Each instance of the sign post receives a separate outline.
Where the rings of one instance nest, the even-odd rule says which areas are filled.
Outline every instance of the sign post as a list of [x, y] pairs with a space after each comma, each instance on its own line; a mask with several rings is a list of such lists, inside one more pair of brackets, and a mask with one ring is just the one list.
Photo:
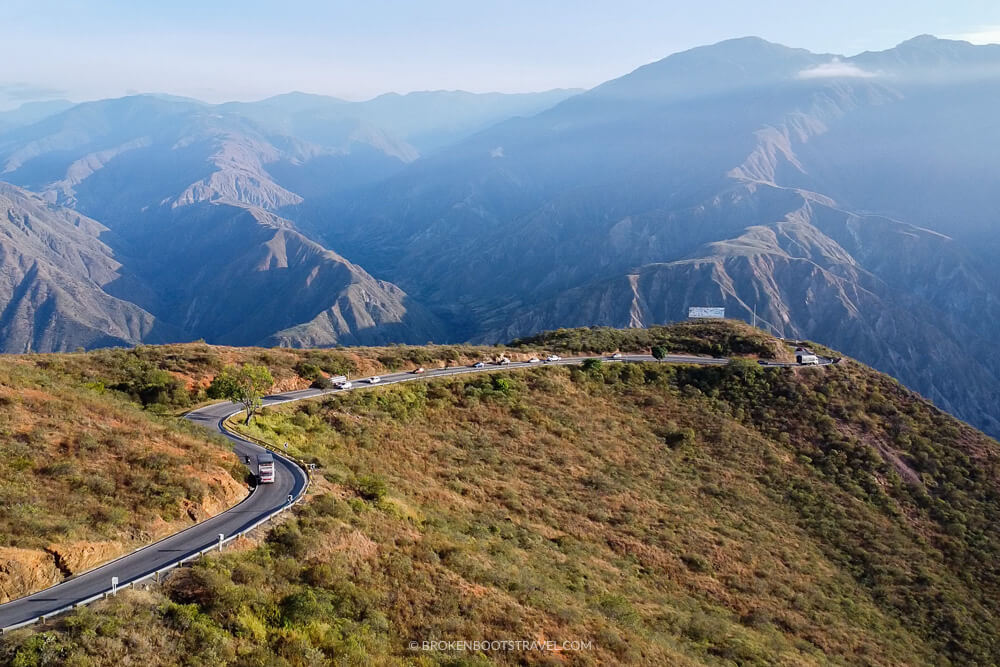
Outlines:
[[111, 577], [112, 595], [116, 597], [119, 580], [117, 576]]

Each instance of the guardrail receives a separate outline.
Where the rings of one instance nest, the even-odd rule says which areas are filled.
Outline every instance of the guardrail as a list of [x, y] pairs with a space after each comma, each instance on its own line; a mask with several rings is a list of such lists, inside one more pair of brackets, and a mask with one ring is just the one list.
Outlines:
[[[234, 540], [251, 532], [302, 501], [311, 483], [311, 466], [295, 457], [282, 452], [272, 445], [254, 437], [230, 431], [225, 428], [225, 421], [234, 415], [230, 415], [220, 422], [220, 426], [229, 434], [246, 440], [265, 448], [290, 461], [302, 469], [306, 476], [306, 482], [298, 495], [293, 500], [249, 526], [202, 549], [154, 571], [108, 588], [101, 592], [83, 600], [80, 600], [66, 606], [21, 622], [0, 628], [0, 635], [47, 620], [114, 595], [118, 589], [128, 588], [133, 589], [137, 585], [152, 579], [158, 582], [163, 574], [214, 551], [221, 551], [223, 547]], [[152, 546], [151, 544], [96, 567], [104, 567], [115, 561]], [[253, 495], [252, 491], [241, 503]]]

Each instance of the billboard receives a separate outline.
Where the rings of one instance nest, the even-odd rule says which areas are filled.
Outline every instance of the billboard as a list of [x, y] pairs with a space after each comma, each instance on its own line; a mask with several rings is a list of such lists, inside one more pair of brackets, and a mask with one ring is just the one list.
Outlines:
[[720, 307], [690, 307], [688, 313], [688, 319], [699, 318], [725, 318], [725, 309]]

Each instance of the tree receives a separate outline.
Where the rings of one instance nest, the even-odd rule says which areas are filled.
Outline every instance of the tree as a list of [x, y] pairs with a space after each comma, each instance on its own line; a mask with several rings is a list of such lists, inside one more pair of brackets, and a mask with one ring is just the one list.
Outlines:
[[274, 385], [274, 380], [267, 367], [245, 363], [242, 367], [226, 366], [221, 373], [214, 378], [208, 390], [208, 395], [212, 397], [228, 398], [235, 403], [240, 403], [245, 407], [246, 415], [245, 424], [249, 424], [253, 416], [262, 404], [262, 396]]
[[589, 372], [592, 371], [597, 371], [601, 368], [602, 364], [601, 360], [593, 358], [588, 358], [590, 359], [585, 359], [582, 363], [582, 369]]
[[661, 360], [667, 356], [667, 349], [663, 346], [653, 346], [651, 352], [652, 356], [657, 360]]

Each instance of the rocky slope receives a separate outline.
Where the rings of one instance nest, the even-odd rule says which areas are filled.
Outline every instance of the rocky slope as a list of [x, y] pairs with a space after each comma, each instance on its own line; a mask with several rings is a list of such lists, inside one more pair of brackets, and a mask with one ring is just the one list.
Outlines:
[[155, 317], [135, 304], [113, 295], [134, 290], [129, 287], [134, 281], [108, 246], [98, 238], [108, 230], [97, 222], [70, 210], [51, 206], [37, 196], [0, 182], [0, 303], [4, 304], [0, 318], [0, 350], [7, 352], [45, 351], [137, 343], [141, 340], [160, 341], [179, 335], [178, 331], [157, 321]]
[[147, 248], [135, 258], [142, 279], [152, 285], [171, 285], [149, 308], [188, 332], [196, 332], [207, 341], [240, 345], [258, 344], [303, 346], [443, 340], [447, 335], [436, 318], [411, 301], [397, 286], [373, 278], [364, 270], [300, 234], [290, 222], [260, 208], [222, 204], [204, 204], [175, 211], [135, 238], [134, 245]]

